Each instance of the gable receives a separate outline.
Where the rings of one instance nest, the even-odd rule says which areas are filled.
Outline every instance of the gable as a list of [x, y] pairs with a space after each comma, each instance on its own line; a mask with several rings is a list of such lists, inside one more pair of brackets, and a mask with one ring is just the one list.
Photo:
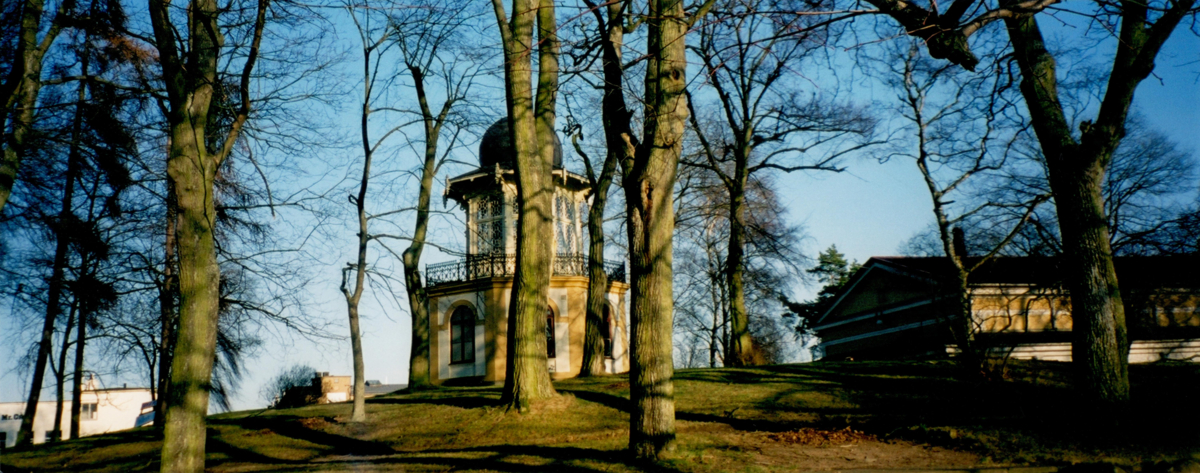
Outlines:
[[930, 299], [934, 295], [935, 285], [929, 280], [904, 273], [880, 264], [873, 264], [863, 269], [859, 277], [854, 280], [849, 288], [836, 300], [834, 304], [818, 322], [825, 324], [859, 315]]

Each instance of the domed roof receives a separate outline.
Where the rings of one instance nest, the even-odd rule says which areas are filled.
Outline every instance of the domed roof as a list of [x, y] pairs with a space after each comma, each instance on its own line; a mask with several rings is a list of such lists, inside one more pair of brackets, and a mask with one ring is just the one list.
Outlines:
[[[479, 152], [480, 168], [491, 168], [497, 165], [506, 169], [515, 169], [515, 149], [511, 141], [508, 118], [504, 117], [497, 121], [486, 130], [480, 143]], [[553, 136], [553, 168], [562, 168], [562, 143], [555, 132]]]

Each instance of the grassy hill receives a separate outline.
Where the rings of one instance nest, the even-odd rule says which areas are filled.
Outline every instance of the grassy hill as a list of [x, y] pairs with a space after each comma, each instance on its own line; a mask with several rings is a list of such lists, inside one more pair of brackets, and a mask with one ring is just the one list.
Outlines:
[[[959, 382], [949, 362], [880, 363], [870, 362], [821, 363], [744, 369], [680, 370], [675, 377], [679, 447], [670, 460], [651, 465], [626, 460], [628, 383], [623, 376], [569, 380], [555, 383], [562, 397], [537, 405], [531, 414], [520, 415], [498, 408], [499, 387], [468, 387], [370, 398], [367, 423], [341, 423], [351, 409], [346, 403], [285, 410], [253, 410], [213, 416], [209, 419], [208, 468], [215, 472], [318, 471], [389, 471], [612, 472], [793, 471], [878, 468], [982, 468], [1015, 465], [1057, 466], [1101, 461], [1151, 471], [1200, 453], [1200, 366], [1179, 363], [1133, 366], [1134, 402], [1127, 410], [1079, 414], [1065, 365], [1052, 363], [1011, 363], [990, 381]], [[7, 452], [0, 459], [0, 471], [157, 471], [160, 441], [151, 429], [139, 430]]]

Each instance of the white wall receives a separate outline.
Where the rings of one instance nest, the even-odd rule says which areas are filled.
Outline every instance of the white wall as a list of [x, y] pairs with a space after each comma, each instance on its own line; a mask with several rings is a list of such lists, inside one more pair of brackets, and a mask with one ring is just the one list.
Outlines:
[[[81, 399], [82, 404], [96, 404], [96, 419], [83, 418], [80, 422], [80, 436], [88, 436], [129, 429], [139, 426], [138, 418], [142, 413], [144, 407], [150, 412], [151, 393], [148, 388], [131, 388], [93, 391], [83, 391]], [[0, 403], [0, 432], [6, 432], [6, 448], [15, 445], [16, 437], [22, 421], [20, 417], [25, 411], [25, 402]], [[33, 428], [33, 443], [44, 443], [46, 439], [46, 432], [52, 430], [56, 404], [55, 400], [39, 402]], [[64, 436], [69, 434], [71, 401], [64, 401], [61, 429]], [[143, 417], [141, 426], [145, 423], [147, 417]]]

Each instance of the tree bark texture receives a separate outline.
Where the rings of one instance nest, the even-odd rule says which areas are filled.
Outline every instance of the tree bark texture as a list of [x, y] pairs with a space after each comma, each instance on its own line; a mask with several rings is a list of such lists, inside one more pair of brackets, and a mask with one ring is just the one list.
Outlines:
[[684, 36], [689, 26], [680, 0], [654, 0], [649, 3], [645, 87], [644, 144], [638, 148], [634, 159], [623, 162], [623, 183], [627, 204], [627, 223], [632, 281], [631, 320], [631, 411], [630, 450], [636, 458], [655, 459], [674, 448], [675, 418], [673, 376], [672, 240], [674, 228], [673, 192], [683, 133], [688, 111], [685, 94], [686, 61]]
[[[506, 376], [501, 402], [520, 412], [527, 412], [531, 402], [557, 395], [549, 377], [545, 337], [549, 282], [554, 254], [553, 233], [553, 209], [554, 189], [552, 177], [554, 119], [558, 80], [558, 45], [553, 3], [527, 0], [513, 0], [511, 21], [507, 21], [501, 0], [493, 0], [505, 54], [506, 97], [512, 141], [516, 154], [517, 200], [517, 268], [510, 300], [507, 337]], [[535, 20], [537, 25], [539, 63], [537, 97], [533, 97], [531, 56]]]

